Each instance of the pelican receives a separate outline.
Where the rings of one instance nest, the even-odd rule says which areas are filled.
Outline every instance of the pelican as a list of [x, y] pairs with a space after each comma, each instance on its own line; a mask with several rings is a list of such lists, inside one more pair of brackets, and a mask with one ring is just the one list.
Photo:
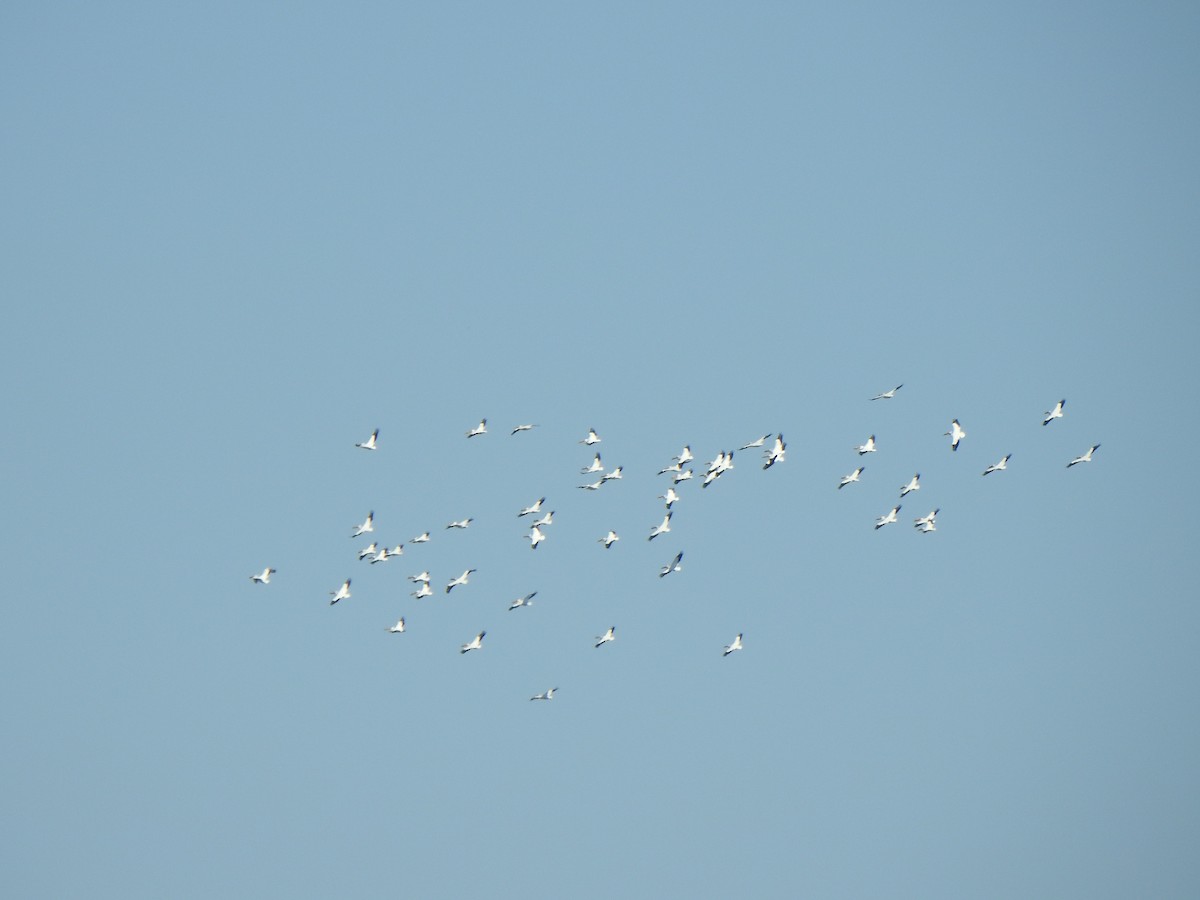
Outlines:
[[545, 535], [540, 528], [534, 525], [529, 535], [524, 536], [531, 541], [531, 549], [536, 550], [540, 542], [541, 542], [545, 539]]
[[890, 390], [870, 398], [871, 401], [882, 399], [892, 399], [896, 393], [904, 384], [900, 384]]
[[421, 582], [419, 589], [411, 594], [414, 598], [419, 599], [433, 595], [433, 591], [430, 584], [427, 582]]
[[605, 643], [615, 640], [615, 626], [611, 626], [602, 636], [598, 636], [595, 638], [596, 642], [594, 646], [598, 648]]
[[466, 585], [470, 574], [474, 573], [477, 569], [470, 568], [456, 578], [452, 580], [446, 585], [445, 590], [447, 594], [455, 587], [461, 585]]
[[394, 556], [399, 556], [403, 555], [404, 544], [398, 544], [389, 550], [389, 557]]
[[556, 511], [552, 510], [543, 515], [541, 518], [534, 523], [534, 527], [548, 526], [553, 524], [553, 517]]
[[458, 521], [453, 521], [445, 526], [446, 529], [467, 529], [474, 518], [469, 517]]
[[330, 605], [335, 604], [344, 599], [348, 599], [351, 595], [350, 588], [351, 580], [349, 577], [336, 592], [329, 592], [332, 598]]
[[688, 462], [692, 461], [694, 457], [689, 445], [685, 445], [681, 452], [674, 459], [675, 463], [680, 467]]
[[962, 439], [966, 436], [966, 432], [962, 429], [957, 419], [953, 419], [951, 426], [951, 430], [945, 433], [946, 436], [951, 436], [951, 446], [952, 450], [956, 451]]
[[578, 488], [592, 491], [599, 490], [603, 483], [603, 479], [591, 483], [577, 486]]
[[1067, 469], [1079, 463], [1091, 462], [1093, 453], [1099, 448], [1100, 444], [1095, 444], [1083, 455], [1075, 458], [1067, 464]]
[[362, 524], [356, 527], [351, 537], [354, 538], [373, 531], [373, 511], [371, 511]]
[[518, 513], [518, 517], [522, 517], [540, 512], [542, 504], [543, 504], [546, 498], [542, 497], [532, 505], [524, 508]]
[[874, 434], [871, 434], [865, 443], [854, 448], [860, 456], [867, 453], [876, 452], [877, 448]]
[[601, 482], [606, 482], [610, 480], [618, 480], [622, 478], [623, 467], [618, 466], [602, 476]]
[[767, 440], [772, 436], [768, 433], [747, 444], [740, 447], [738, 449], [743, 451], [745, 450], [758, 448], [763, 446]]
[[515, 609], [532, 605], [532, 598], [536, 596], [537, 592], [535, 591], [513, 600], [508, 608], [509, 612]]
[[914, 526], [919, 528], [935, 522], [936, 517], [940, 511], [940, 508], [936, 508], [925, 516], [914, 519]]
[[689, 469], [687, 470], [678, 472], [673, 477], [673, 483], [678, 484], [684, 481], [692, 478], [694, 474], [693, 470]]
[[987, 467], [982, 474], [985, 476], [993, 472], [1006, 470], [1008, 461], [1011, 457], [1011, 454], [1007, 454], [998, 462]]
[[1053, 419], [1063, 418], [1063, 410], [1065, 403], [1065, 398], [1058, 401], [1053, 409], [1044, 413], [1045, 417], [1042, 426], [1048, 425]]
[[670, 563], [660, 569], [659, 576], [661, 578], [671, 573], [681, 571], [682, 567], [681, 563], [683, 552], [679, 551]]
[[666, 508], [670, 509], [679, 498], [679, 497], [673, 486], [671, 486], [664, 495], [660, 495], [657, 499], [661, 499], [665, 501]]
[[589, 446], [601, 442], [601, 439], [594, 428], [590, 428], [586, 437], [579, 442]]
[[860, 466], [852, 472], [841, 479], [838, 488], [839, 490], [849, 484], [858, 482], [865, 467]]
[[519, 432], [528, 431], [538, 426], [531, 424], [522, 424], [514, 427], [510, 433], [510, 436], [514, 435]]
[[659, 525], [652, 528], [648, 540], [653, 540], [654, 538], [670, 531], [670, 523], [673, 513], [668, 511]]
[[935, 521], [932, 520], [915, 527], [922, 533], [931, 533], [937, 531]]
[[390, 633], [397, 634], [405, 632], [405, 619], [401, 616], [396, 624], [387, 629]]
[[387, 547], [383, 547], [368, 561], [373, 564], [387, 561], [390, 555], [390, 551]]
[[786, 445], [782, 434], [776, 434], [775, 441], [773, 447], [768, 449], [764, 454], [765, 459], [763, 467], [764, 470], [768, 469], [776, 463], [785, 461], [785, 455]]
[[553, 699], [555, 693], [558, 689], [556, 686], [555, 688], [551, 688], [544, 692], [535, 695], [530, 698], [531, 701], [540, 700], [548, 701]]
[[919, 478], [920, 480], [920, 473], [916, 473], [910, 481], [906, 485], [902, 486], [900, 496], [902, 498], [907, 495], [907, 494], [920, 489]]
[[430, 574], [427, 570], [415, 575], [408, 576], [408, 581], [415, 583], [419, 582], [429, 584], [431, 579]]
[[890, 512], [883, 516], [879, 517], [874, 527], [877, 530], [885, 525], [895, 523], [897, 520], [897, 515], [901, 507], [900, 505], [896, 505]]
[[470, 438], [484, 434], [487, 432], [486, 423], [486, 418], [480, 420], [480, 422], [476, 427], [466, 432], [466, 436]]
[[375, 429], [367, 440], [361, 443], [357, 443], [354, 445], [358, 448], [369, 450], [377, 450], [377, 441], [379, 434], [379, 429]]
[[269, 584], [270, 580], [270, 576], [276, 572], [276, 569], [267, 567], [260, 573], [249, 576], [252, 583]]
[[606, 549], [610, 548], [612, 544], [616, 542], [620, 539], [616, 532], [610, 529], [604, 537], [598, 539], [598, 542], [602, 543]]
[[411, 539], [409, 543], [422, 543], [430, 541], [430, 533], [427, 531]]
[[374, 556], [378, 551], [377, 543], [373, 541], [370, 545], [358, 551], [358, 558], [360, 561], [370, 556]]
[[730, 644], [724, 648], [723, 656], [727, 656], [736, 651], [743, 649], [742, 638], [743, 637], [742, 633], [738, 633]]
[[673, 463], [659, 470], [657, 474], [678, 473], [683, 471], [683, 464], [678, 462], [673, 462]]
[[482, 645], [482, 641], [486, 634], [486, 631], [481, 631], [469, 642], [460, 647], [460, 653], [464, 654], [472, 650], [480, 649]]
[[601, 460], [601, 453], [596, 453], [592, 462], [590, 465], [580, 470], [580, 474], [592, 474], [602, 472], [605, 470]]

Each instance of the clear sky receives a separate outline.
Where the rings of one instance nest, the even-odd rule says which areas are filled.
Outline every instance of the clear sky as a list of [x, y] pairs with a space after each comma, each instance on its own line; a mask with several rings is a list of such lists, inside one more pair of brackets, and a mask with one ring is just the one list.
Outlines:
[[[1, 892], [10, 897], [488, 897], [1191, 898], [1200, 893], [1200, 666], [1194, 540], [1195, 363], [1200, 332], [1200, 9], [1194, 3], [349, 3], [46, 3], [8, 4], [0, 16], [3, 457], [1, 538], [9, 602], [0, 638], [4, 739]], [[767, 432], [785, 434], [788, 459], [766, 472], [752, 449], [710, 488], [683, 484], [669, 534], [648, 542], [669, 477], [654, 474], [688, 443], [700, 465]], [[349, 534], [371, 509], [380, 543], [406, 543], [404, 557], [371, 567]], [[581, 492], [589, 426], [623, 479]], [[534, 553], [516, 511], [543, 496], [556, 519]], [[891, 527], [873, 529], [915, 471], [922, 479]], [[859, 483], [837, 491], [870, 433], [879, 440]], [[436, 595], [416, 601], [407, 575], [429, 569]], [[911, 520], [937, 507], [937, 532], [916, 534]], [[956, 416], [968, 434], [956, 453], [943, 434]], [[332, 607], [328, 595], [350, 576], [353, 597]], [[683, 570], [660, 580], [657, 570], [682, 549]], [[1067, 414], [1043, 428], [1042, 413], [1063, 397]], [[471, 582], [446, 596], [443, 584], [470, 566]], [[1008, 470], [981, 479], [984, 467], [1011, 453]], [[510, 600], [534, 590], [534, 606], [509, 612]], [[1091, 465], [1065, 464], [1100, 442]], [[379, 427], [377, 452], [354, 448]], [[486, 628], [481, 651], [457, 649]], [[746, 649], [721, 656], [739, 631]]]

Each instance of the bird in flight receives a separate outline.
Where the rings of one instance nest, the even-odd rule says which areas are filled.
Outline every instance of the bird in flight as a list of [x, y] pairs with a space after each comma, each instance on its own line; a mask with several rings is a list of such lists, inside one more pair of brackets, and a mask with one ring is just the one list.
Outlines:
[[578, 443], [580, 443], [591, 446], [602, 441], [594, 428], [590, 428], [586, 437]]
[[994, 464], [988, 466], [982, 473], [985, 476], [991, 473], [1006, 470], [1008, 461], [1011, 457], [1011, 454], [1006, 454], [1001, 460]]
[[351, 579], [347, 578], [340, 588], [335, 592], [329, 592], [332, 598], [330, 605], [336, 604], [341, 600], [350, 598], [351, 594], [350, 589]]
[[668, 488], [667, 492], [663, 495], [661, 495], [656, 499], [663, 499], [667, 509], [671, 509], [673, 505], [679, 498], [679, 497], [673, 486]]
[[487, 431], [486, 424], [487, 420], [484, 417], [476, 427], [466, 432], [466, 436], [469, 438], [485, 434]]
[[482, 645], [482, 641], [486, 634], [486, 631], [481, 631], [469, 642], [460, 646], [460, 653], [464, 654], [472, 650], [480, 649]]
[[1067, 464], [1067, 469], [1080, 463], [1091, 462], [1092, 460], [1093, 453], [1099, 448], [1100, 444], [1092, 446], [1084, 455], [1075, 458]]
[[457, 521], [453, 521], [445, 526], [448, 529], [467, 529], [474, 518], [469, 517], [465, 519]]
[[901, 488], [901, 498], [912, 492], [920, 489], [920, 473], [916, 473], [910, 481]]
[[430, 533], [427, 531], [411, 539], [409, 543], [422, 543], [430, 541]]
[[266, 584], [270, 584], [270, 576], [276, 572], [276, 569], [268, 567], [261, 572], [250, 576], [250, 580], [254, 583]]
[[768, 434], [763, 435], [751, 442], [738, 448], [741, 451], [762, 447], [771, 436], [769, 432]]
[[537, 425], [531, 424], [522, 424], [514, 427], [510, 433], [510, 436], [514, 435], [519, 432], [528, 431], [533, 429]]
[[581, 474], [592, 474], [602, 472], [605, 470], [601, 460], [601, 453], [596, 453], [592, 462], [590, 465], [581, 469]]
[[677, 472], [673, 477], [673, 484], [678, 484], [682, 482], [693, 478], [694, 472], [692, 469]]
[[445, 587], [445, 593], [449, 593], [454, 587], [468, 584], [468, 579], [470, 574], [474, 573], [477, 569], [470, 568], [456, 578], [451, 580]]
[[742, 641], [743, 636], [740, 632], [730, 644], [724, 648], [723, 656], [727, 656], [736, 651], [744, 649]]
[[369, 561], [372, 564], [374, 564], [387, 561], [392, 553], [385, 547], [379, 550]]
[[871, 434], [865, 443], [854, 448], [860, 456], [869, 453], [876, 452], [877, 449], [874, 434]]
[[935, 522], [937, 514], [940, 512], [940, 508], [936, 508], [925, 516], [914, 519], [914, 527], [921, 528], [927, 525], [931, 525]]
[[841, 479], [838, 488], [839, 490], [849, 484], [858, 482], [865, 467], [860, 466], [852, 472]]
[[602, 543], [606, 549], [610, 548], [612, 544], [616, 542], [620, 539], [616, 532], [610, 529], [605, 536], [598, 539], [598, 542]]
[[354, 444], [356, 447], [368, 450], [377, 450], [377, 441], [379, 434], [379, 429], [375, 429], [367, 440], [363, 442]]
[[1043, 426], [1047, 425], [1055, 419], [1063, 417], [1063, 410], [1065, 403], [1065, 398], [1058, 401], [1053, 409], [1044, 413], [1044, 417]]
[[534, 527], [548, 526], [553, 524], [553, 517], [556, 511], [552, 510], [543, 515], [543, 516], [534, 523]]
[[419, 589], [411, 594], [415, 599], [419, 599], [433, 595], [433, 591], [429, 582], [427, 581], [421, 581]]
[[659, 525], [652, 527], [648, 540], [653, 540], [654, 538], [670, 531], [670, 523], [673, 513], [668, 511]]
[[675, 556], [670, 563], [660, 569], [659, 576], [661, 578], [671, 573], [681, 571], [682, 567], [681, 563], [683, 552], [679, 551]]
[[951, 437], [951, 446], [952, 450], [956, 451], [962, 439], [966, 436], [966, 432], [962, 429], [958, 420], [954, 418], [951, 425], [951, 430], [943, 434]]
[[522, 517], [540, 512], [542, 504], [543, 504], [546, 498], [542, 497], [532, 505], [524, 508], [518, 513], [518, 517]]
[[508, 609], [510, 611], [523, 607], [530, 606], [532, 605], [532, 598], [536, 596], [537, 592], [535, 591], [513, 600]]
[[387, 629], [391, 633], [397, 634], [405, 632], [405, 619], [401, 617], [396, 624]]
[[525, 536], [531, 543], [531, 549], [536, 550], [539, 544], [545, 539], [545, 535], [537, 525], [532, 527], [530, 534]]
[[679, 467], [694, 459], [694, 456], [690, 448], [690, 445], [685, 445], [681, 452], [674, 459], [675, 464]]
[[895, 523], [897, 520], [897, 515], [902, 506], [898, 505], [885, 515], [880, 517], [875, 524], [875, 529], [877, 530], [885, 525]]
[[764, 455], [765, 459], [763, 466], [764, 470], [768, 469], [778, 462], [780, 463], [785, 461], [786, 444], [782, 434], [777, 434], [773, 446], [765, 451]]
[[592, 491], [599, 490], [603, 482], [603, 478], [592, 483], [577, 486], [578, 488]]
[[373, 511], [371, 511], [361, 525], [355, 527], [354, 531], [351, 537], [354, 538], [373, 531]]
[[559, 689], [556, 687], [547, 690], [547, 691], [535, 695], [530, 698], [531, 701], [540, 700], [544, 700], [548, 701], [553, 699], [555, 692]]
[[890, 390], [882, 393], [870, 398], [871, 401], [882, 399], [892, 399], [900, 388], [904, 385], [900, 384]]
[[358, 558], [360, 561], [368, 557], [374, 556], [378, 551], [377, 542], [372, 541], [372, 543], [358, 551]]
[[595, 638], [596, 642], [594, 646], [597, 648], [606, 643], [615, 640], [615, 626], [611, 626], [602, 636], [598, 636]]
[[618, 466], [602, 476], [601, 481], [602, 483], [611, 480], [618, 480], [622, 478], [623, 466]]

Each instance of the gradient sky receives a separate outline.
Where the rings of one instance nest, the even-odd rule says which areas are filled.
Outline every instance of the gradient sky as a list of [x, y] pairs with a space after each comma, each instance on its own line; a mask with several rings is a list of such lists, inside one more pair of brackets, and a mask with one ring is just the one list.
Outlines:
[[[1192, 523], [1200, 266], [1200, 8], [1190, 3], [951, 4], [475, 3], [48, 3], [9, 4], [0, 16], [3, 455], [1, 541], [10, 601], [0, 644], [5, 729], [3, 894], [15, 897], [637, 897], [1194, 898], [1200, 890], [1200, 672]], [[684, 485], [669, 534], [649, 543], [667, 481], [655, 473], [688, 443], [701, 464], [768, 431], [786, 435], [788, 460], [766, 472], [750, 450], [713, 486]], [[358, 562], [350, 531], [370, 509], [387, 544], [432, 530], [433, 540], [380, 567]], [[594, 494], [577, 490], [590, 426], [625, 477]], [[515, 513], [544, 494], [557, 519], [535, 554]], [[879, 438], [860, 484], [836, 491], [869, 433]], [[917, 470], [923, 489], [904, 499], [898, 526], [872, 528]], [[432, 572], [436, 596], [414, 601], [407, 574]], [[911, 518], [938, 507], [937, 533], [914, 534]], [[956, 416], [969, 435], [955, 454], [942, 434]], [[331, 608], [327, 594], [352, 575], [354, 597]], [[471, 565], [472, 583], [445, 596], [441, 585]], [[1042, 428], [1042, 412], [1065, 396], [1066, 417]], [[489, 634], [480, 653], [456, 652], [480, 628]], [[591, 639], [615, 623], [618, 640], [594, 650]], [[532, 608], [507, 612], [512, 598], [537, 590]], [[268, 587], [247, 579], [266, 565], [279, 570]], [[463, 434], [486, 415], [490, 433], [469, 442]], [[611, 527], [623, 537], [610, 551], [595, 542]], [[655, 574], [680, 549], [683, 572]], [[353, 448], [379, 427], [377, 453]], [[1064, 466], [1098, 442], [1091, 465]], [[1007, 472], [979, 474], [1009, 452]], [[738, 631], [746, 650], [721, 658]], [[903, 382], [892, 401], [867, 398]]]

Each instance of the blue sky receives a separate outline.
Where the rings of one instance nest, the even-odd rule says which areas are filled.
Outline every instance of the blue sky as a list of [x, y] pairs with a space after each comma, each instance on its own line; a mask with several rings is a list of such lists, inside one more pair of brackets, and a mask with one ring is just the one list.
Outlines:
[[[3, 545], [11, 601], [0, 646], [6, 728], [4, 885], [19, 897], [395, 896], [652, 897], [1193, 897], [1200, 883], [1200, 735], [1191, 510], [1200, 493], [1185, 453], [1196, 441], [1192, 371], [1200, 329], [1197, 10], [1192, 4], [916, 5], [694, 4], [54, 4], [14, 6], [0, 15], [0, 143], [5, 312], [0, 344], [6, 410]], [[768, 431], [788, 439], [787, 461], [765, 472], [750, 450], [713, 486], [683, 485], [669, 535], [644, 539], [662, 515], [660, 468], [689, 443], [701, 464]], [[351, 530], [370, 509], [387, 544], [430, 530], [434, 539], [379, 567], [358, 562]], [[580, 492], [590, 426], [624, 479]], [[535, 554], [515, 513], [542, 495], [557, 519]], [[869, 433], [880, 442], [857, 485], [835, 490]], [[896, 527], [872, 528], [919, 470]], [[414, 601], [407, 574], [432, 572], [436, 596]], [[916, 535], [911, 518], [938, 507], [938, 532]], [[969, 435], [955, 454], [942, 434], [957, 416]], [[354, 597], [331, 608], [327, 594], [352, 575]], [[1042, 428], [1041, 413], [1064, 396], [1066, 417]], [[468, 566], [479, 571], [447, 597], [441, 586]], [[480, 628], [489, 634], [480, 653], [456, 652]], [[591, 639], [615, 623], [618, 640], [594, 650]], [[512, 598], [537, 590], [532, 608], [507, 612]], [[279, 570], [268, 587], [247, 579], [266, 565]], [[468, 441], [463, 434], [486, 415], [490, 433]], [[682, 549], [682, 573], [655, 576]], [[1092, 465], [1064, 466], [1098, 442]], [[378, 453], [354, 449], [379, 427]], [[1007, 472], [978, 474], [1009, 452]], [[892, 401], [866, 399], [903, 381]], [[738, 631], [746, 650], [721, 657]], [[526, 699], [557, 685], [551, 704]]]

